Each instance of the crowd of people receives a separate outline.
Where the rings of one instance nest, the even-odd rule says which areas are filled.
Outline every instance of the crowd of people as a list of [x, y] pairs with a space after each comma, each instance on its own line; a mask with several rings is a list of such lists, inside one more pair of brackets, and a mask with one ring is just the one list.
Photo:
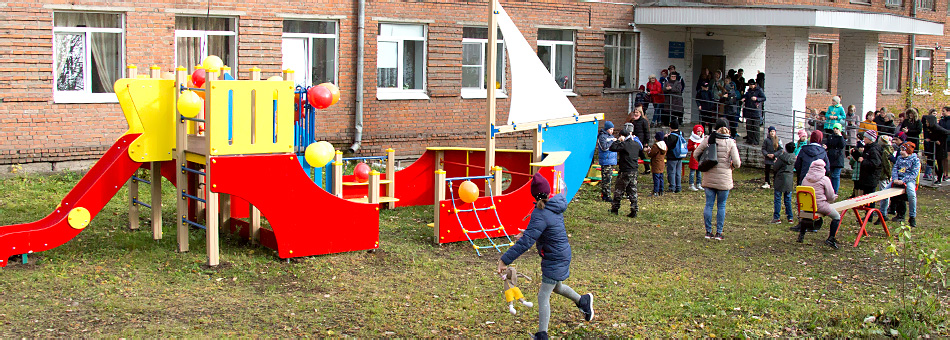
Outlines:
[[[916, 194], [920, 171], [937, 183], [946, 179], [947, 145], [950, 141], [950, 106], [944, 107], [939, 120], [935, 109], [920, 117], [916, 109], [909, 109], [895, 117], [884, 109], [868, 112], [864, 121], [858, 121], [855, 106], [843, 107], [840, 98], [835, 97], [826, 111], [811, 110], [805, 127], [796, 131], [794, 140], [784, 144], [775, 127], [769, 126], [761, 148], [765, 166], [764, 189], [774, 189], [772, 224], [788, 223], [795, 224], [791, 229], [800, 233], [799, 241], [803, 240], [805, 231], [817, 231], [821, 226], [820, 221], [808, 225], [796, 224], [791, 199], [796, 186], [811, 186], [815, 189], [819, 212], [832, 220], [826, 244], [837, 249], [836, 233], [841, 218], [828, 207], [839, 197], [854, 197], [890, 188], [905, 188], [905, 194], [881, 201], [880, 209], [885, 217], [895, 221], [906, 221], [916, 227]], [[623, 199], [630, 200], [630, 211], [627, 217], [636, 218], [638, 211], [637, 179], [639, 174], [638, 162], [645, 163], [645, 173], [652, 174], [653, 196], [682, 192], [682, 167], [685, 162], [689, 168], [688, 188], [693, 191], [705, 191], [706, 203], [703, 215], [707, 238], [722, 240], [727, 198], [733, 187], [732, 171], [740, 166], [741, 162], [731, 122], [720, 116], [710, 128], [698, 123], [685, 132], [680, 131], [680, 122], [675, 119], [668, 121], [669, 132], [659, 129], [650, 137], [651, 124], [644, 115], [644, 105], [636, 105], [616, 137], [613, 123], [608, 121], [598, 137], [599, 160], [602, 167], [601, 198], [610, 204], [609, 212], [618, 215]], [[846, 195], [840, 192], [842, 171], [850, 167], [854, 190]], [[614, 167], [619, 167], [619, 175], [611, 187]], [[710, 157], [706, 151], [715, 148]], [[716, 215], [714, 230], [712, 217]]]

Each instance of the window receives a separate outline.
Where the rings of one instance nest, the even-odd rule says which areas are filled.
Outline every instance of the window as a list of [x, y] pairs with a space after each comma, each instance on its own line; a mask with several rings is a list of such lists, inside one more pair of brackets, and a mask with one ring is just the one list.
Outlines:
[[124, 65], [124, 55], [122, 14], [65, 12], [54, 13], [53, 43], [54, 71], [54, 102], [73, 103], [108, 102], [117, 102], [113, 86], [115, 81], [123, 77]]
[[555, 79], [557, 83], [561, 88], [569, 91], [573, 89], [574, 42], [574, 32], [570, 30], [538, 29], [538, 47], [537, 54], [539, 58]]
[[902, 6], [902, 0], [886, 0], [885, 3], [886, 6], [891, 7], [898, 7]]
[[931, 76], [933, 50], [919, 49], [915, 51], [914, 66], [914, 83], [918, 88], [927, 86], [930, 84]]
[[947, 79], [947, 87], [950, 88], [950, 52], [945, 52], [945, 63], [946, 71], [945, 75]]
[[605, 37], [604, 70], [604, 88], [616, 88], [633, 89], [637, 83], [634, 74], [636, 50], [636, 35], [627, 33], [607, 33]]
[[190, 72], [209, 55], [216, 55], [227, 65], [231, 67], [233, 74], [237, 74], [236, 51], [236, 30], [235, 19], [218, 17], [194, 17], [180, 16], [175, 18], [176, 56], [176, 65], [183, 66]]
[[900, 66], [901, 50], [897, 48], [884, 48], [882, 61], [883, 65], [883, 86], [882, 90], [886, 92], [895, 92], [899, 91], [900, 77]]
[[496, 97], [504, 97], [505, 79], [505, 58], [504, 43], [501, 32], [498, 32], [497, 42], [496, 75], [494, 82], [487, 82], [488, 64], [488, 28], [463, 27], [462, 56], [462, 98], [485, 98], [487, 94], [486, 89], [486, 83], [492, 84], [503, 91], [496, 91]]
[[282, 50], [282, 68], [294, 70], [295, 84], [305, 87], [328, 82], [337, 84], [338, 32], [338, 24], [333, 21], [306, 21], [284, 20], [283, 25]]
[[379, 33], [377, 37], [377, 99], [429, 99], [425, 94], [426, 36], [426, 25], [404, 24], [381, 24], [379, 26]]
[[850, 0], [850, 3], [855, 4], [859, 4], [870, 5], [871, 3], [871, 1], [869, 0]]
[[916, 0], [918, 9], [929, 10], [934, 11], [935, 9], [935, 0]]
[[809, 43], [809, 52], [808, 89], [811, 90], [820, 90], [827, 91], [829, 82], [829, 66], [830, 44], [818, 43]]

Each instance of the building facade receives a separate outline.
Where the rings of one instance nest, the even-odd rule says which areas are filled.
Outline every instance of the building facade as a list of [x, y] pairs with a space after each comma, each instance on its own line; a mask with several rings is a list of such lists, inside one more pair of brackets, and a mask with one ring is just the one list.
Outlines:
[[[168, 72], [178, 65], [192, 68], [206, 55], [219, 55], [239, 79], [248, 79], [251, 67], [261, 68], [265, 78], [293, 68], [300, 86], [334, 81], [342, 91], [341, 103], [319, 112], [317, 139], [330, 141], [339, 149], [357, 148], [360, 154], [380, 154], [389, 147], [406, 156], [421, 154], [426, 146], [484, 146], [486, 107], [485, 86], [499, 86], [497, 122], [507, 121], [508, 72], [501, 72], [493, 82], [485, 78], [488, 3], [441, 0], [407, 1], [366, 1], [362, 10], [360, 1], [284, 2], [230, 1], [199, 2], [145, 1], [39, 1], [32, 3], [0, 2], [0, 41], [6, 57], [0, 60], [0, 166], [22, 165], [38, 171], [72, 168], [79, 161], [95, 160], [127, 127], [111, 86], [131, 64], [143, 69], [155, 65]], [[836, 94], [863, 110], [873, 107], [903, 105], [913, 84], [946, 80], [947, 58], [944, 22], [948, 12], [946, 0], [726, 1], [659, 2], [546, 0], [501, 2], [580, 113], [604, 112], [614, 122], [625, 119], [634, 91], [647, 81], [647, 76], [674, 64], [685, 77], [689, 99], [702, 65], [745, 70], [747, 78], [766, 72], [767, 110], [792, 112], [825, 105]], [[533, 141], [525, 134], [500, 139], [500, 147], [528, 148]], [[357, 87], [362, 83], [362, 100], [358, 102]], [[358, 133], [362, 144], [353, 146]], [[505, 65], [502, 51], [498, 65]]]

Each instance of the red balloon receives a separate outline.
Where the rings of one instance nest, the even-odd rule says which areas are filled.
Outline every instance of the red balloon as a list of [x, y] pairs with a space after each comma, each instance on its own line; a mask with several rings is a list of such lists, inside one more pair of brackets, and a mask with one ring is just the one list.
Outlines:
[[333, 96], [331, 90], [323, 86], [313, 86], [308, 89], [307, 94], [307, 98], [310, 105], [317, 109], [324, 109], [328, 107], [332, 104]]
[[354, 169], [354, 173], [356, 181], [360, 183], [364, 183], [368, 181], [371, 168], [365, 163], [358, 163]]
[[206, 71], [203, 69], [197, 69], [193, 72], [192, 77], [192, 83], [198, 88], [202, 87], [206, 80]]

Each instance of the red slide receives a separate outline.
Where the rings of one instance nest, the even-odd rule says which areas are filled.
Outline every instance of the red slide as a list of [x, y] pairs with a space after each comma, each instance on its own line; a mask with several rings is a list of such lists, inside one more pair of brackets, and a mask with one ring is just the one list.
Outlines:
[[114, 144], [66, 196], [55, 210], [46, 217], [36, 222], [5, 226], [0, 226], [0, 267], [6, 266], [8, 258], [13, 255], [49, 250], [67, 242], [76, 236], [82, 229], [73, 228], [68, 222], [68, 214], [72, 209], [81, 208], [88, 210], [90, 222], [143, 163], [134, 162], [128, 155], [128, 148], [140, 134], [129, 134], [121, 137]]
[[272, 154], [268, 155], [228, 156], [212, 157], [210, 172], [212, 191], [237, 196], [258, 208], [269, 223], [275, 237], [279, 258], [285, 258], [374, 249], [378, 248], [379, 234], [379, 216], [378, 205], [352, 202], [330, 194], [315, 184], [305, 173], [293, 154]]

